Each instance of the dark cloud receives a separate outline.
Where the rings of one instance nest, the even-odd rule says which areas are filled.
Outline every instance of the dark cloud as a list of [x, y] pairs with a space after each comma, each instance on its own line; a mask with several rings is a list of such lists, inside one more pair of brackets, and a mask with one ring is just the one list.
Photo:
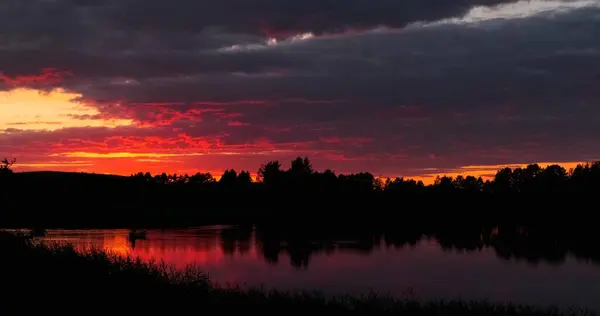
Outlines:
[[[197, 50], [224, 47], [231, 45], [256, 43], [259, 38], [288, 36], [306, 32], [319, 33], [371, 28], [378, 26], [402, 27], [411, 22], [436, 20], [463, 14], [473, 6], [509, 2], [509, 0], [459, 0], [449, 1], [427, 0], [377, 0], [327, 1], [317, 0], [295, 1], [263, 0], [254, 1], [232, 0], [213, 1], [179, 0], [175, 3], [162, 0], [115, 0], [93, 1], [61, 0], [33, 0], [25, 2], [18, 0], [6, 0], [0, 6], [0, 33], [5, 44], [0, 46], [3, 54], [15, 52], [16, 64], [22, 66], [6, 67], [8, 71], [17, 73], [38, 71], [40, 64], [52, 64], [56, 67], [77, 69], [80, 75], [93, 71], [100, 73], [117, 70], [132, 74], [140, 70], [136, 65], [151, 62], [154, 66], [149, 72], [170, 69], [174, 72], [185, 71], [187, 63], [179, 64], [175, 54], [194, 62], [193, 69], [203, 63], [205, 69], [215, 64], [235, 65], [238, 60], [224, 57], [214, 60], [207, 60], [197, 55]], [[162, 57], [167, 53], [171, 55], [167, 64]], [[270, 61], [267, 57], [262, 63]], [[132, 59], [138, 62], [130, 63]]]
[[[175, 43], [178, 37], [185, 37], [188, 41], [193, 39], [193, 35], [210, 28], [219, 29], [232, 33], [251, 34], [286, 34], [302, 32], [332, 32], [347, 29], [369, 28], [381, 25], [400, 27], [414, 21], [431, 21], [461, 15], [475, 5], [488, 5], [513, 2], [508, 0], [456, 0], [450, 1], [428, 0], [349, 0], [345, 1], [317, 0], [294, 1], [260, 0], [250, 2], [241, 0], [202, 1], [190, 0], [179, 0], [175, 3], [162, 0], [107, 0], [99, 1], [77, 0], [32, 0], [25, 2], [18, 0], [5, 0], [0, 7], [3, 16], [2, 29], [14, 34], [13, 38], [29, 42], [33, 40], [43, 41], [45, 39], [62, 40], [59, 44], [71, 45], [73, 40], [89, 40], [87, 32], [100, 30], [111, 31], [103, 36], [123, 45], [127, 45], [127, 40], [121, 32], [134, 31], [142, 33], [168, 34]], [[81, 27], [77, 29], [71, 28], [75, 25]], [[146, 41], [151, 44], [152, 39]]]
[[[0, 6], [0, 59], [12, 62], [0, 65], [0, 90], [18, 86], [47, 87], [60, 86], [82, 94], [82, 99], [96, 104], [102, 113], [76, 119], [125, 118], [156, 126], [152, 129], [102, 129], [85, 135], [101, 142], [104, 137], [179, 137], [180, 133], [192, 137], [212, 139], [210, 146], [242, 146], [266, 140], [272, 145], [309, 144], [320, 158], [352, 161], [367, 169], [385, 169], [400, 172], [431, 166], [450, 168], [468, 164], [493, 164], [541, 160], [585, 160], [599, 157], [600, 73], [600, 6], [591, 1], [536, 1], [462, 0], [457, 1], [411, 0], [288, 1], [264, 0], [179, 1], [131, 0], [81, 1], [53, 0], [5, 1]], [[62, 131], [27, 137], [57, 141], [70, 131]], [[34, 77], [41, 69], [50, 67], [70, 74], [64, 75]], [[24, 133], [14, 132], [0, 136], [22, 145]], [[505, 2], [509, 7], [490, 7]]]

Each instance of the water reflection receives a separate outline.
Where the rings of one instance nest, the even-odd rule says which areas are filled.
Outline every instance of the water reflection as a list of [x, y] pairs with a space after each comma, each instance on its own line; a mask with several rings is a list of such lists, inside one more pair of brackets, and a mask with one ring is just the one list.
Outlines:
[[271, 286], [288, 289], [320, 289], [327, 292], [361, 292], [372, 290], [401, 294], [410, 289], [420, 296], [435, 298], [452, 298], [463, 297], [475, 299], [507, 300], [540, 304], [576, 305], [600, 308], [596, 293], [600, 293], [600, 272], [598, 250], [579, 240], [551, 237], [542, 231], [527, 231], [521, 228], [460, 229], [460, 233], [438, 230], [434, 234], [407, 229], [382, 232], [370, 229], [343, 231], [326, 229], [303, 232], [288, 228], [243, 226], [227, 227], [215, 227], [149, 231], [146, 240], [129, 241], [128, 230], [51, 230], [43, 239], [47, 241], [69, 242], [81, 250], [93, 247], [108, 250], [118, 254], [136, 256], [145, 260], [156, 259], [181, 267], [190, 264], [198, 264], [215, 282], [226, 283]]

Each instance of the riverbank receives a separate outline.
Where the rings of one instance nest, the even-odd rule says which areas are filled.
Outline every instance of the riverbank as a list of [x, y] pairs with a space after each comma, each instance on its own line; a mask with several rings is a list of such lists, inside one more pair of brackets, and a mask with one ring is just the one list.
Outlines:
[[[347, 296], [328, 299], [314, 293], [288, 293], [258, 289], [245, 291], [233, 288], [224, 288], [213, 285], [200, 270], [193, 268], [180, 271], [164, 265], [114, 256], [101, 251], [92, 251], [81, 255], [68, 246], [43, 246], [28, 238], [0, 232], [0, 292], [4, 298], [0, 311], [18, 310], [25, 313], [37, 311], [76, 312], [90, 311], [113, 313], [117, 311], [155, 312], [163, 310], [170, 312], [210, 312], [257, 313], [272, 312], [290, 315], [297, 315], [320, 312], [354, 315], [561, 315], [558, 311], [522, 306], [498, 305], [482, 302], [421, 302], [408, 297], [402, 299], [373, 295], [356, 298]], [[573, 310], [562, 315], [586, 315], [584, 311]]]

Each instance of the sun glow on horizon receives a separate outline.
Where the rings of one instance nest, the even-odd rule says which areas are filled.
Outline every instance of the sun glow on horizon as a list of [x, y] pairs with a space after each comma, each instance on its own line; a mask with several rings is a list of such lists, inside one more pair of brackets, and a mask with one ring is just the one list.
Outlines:
[[0, 91], [0, 107], [3, 113], [0, 117], [0, 133], [8, 129], [25, 130], [41, 130], [52, 131], [64, 128], [81, 127], [112, 127], [132, 125], [134, 121], [127, 119], [115, 119], [103, 118], [97, 108], [77, 101], [82, 95], [59, 88], [49, 91], [43, 91], [25, 88], [18, 88], [8, 91]]
[[[257, 175], [255, 171], [259, 168], [259, 164], [254, 168], [236, 166], [234, 161], [221, 168], [209, 167], [199, 168], [202, 164], [191, 163], [186, 160], [186, 156], [200, 156], [202, 155], [134, 153], [119, 153], [95, 154], [90, 152], [88, 156], [80, 155], [85, 153], [66, 153], [73, 155], [52, 154], [53, 157], [63, 157], [66, 161], [55, 160], [47, 162], [39, 161], [35, 162], [19, 163], [14, 166], [15, 170], [19, 172], [52, 170], [57, 171], [94, 173], [127, 176], [141, 172], [155, 175], [163, 173], [172, 174], [183, 174], [210, 173], [215, 180], [219, 180], [224, 171], [232, 168], [238, 172], [244, 170], [250, 171], [252, 180], [257, 182]], [[525, 168], [529, 163], [516, 164], [480, 165], [470, 165], [449, 169], [427, 168], [415, 170], [408, 175], [381, 174], [375, 177], [383, 182], [389, 179], [402, 178], [409, 180], [421, 181], [426, 185], [434, 184], [436, 178], [446, 176], [454, 178], [458, 176], [470, 176], [481, 177], [484, 181], [493, 179], [497, 171], [506, 168]], [[560, 165], [568, 172], [580, 164], [586, 164], [586, 160], [576, 162], [536, 162], [541, 167], [546, 167], [550, 165]], [[350, 174], [360, 172], [360, 170], [339, 172], [335, 174]], [[175, 161], [169, 158], [181, 156], [181, 159]], [[85, 161], [69, 159], [85, 157]]]
[[469, 165], [460, 167], [446, 171], [439, 170], [435, 168], [427, 168], [428, 172], [418, 176], [410, 177], [404, 177], [408, 179], [413, 179], [417, 181], [421, 181], [425, 184], [433, 184], [436, 178], [446, 176], [454, 178], [458, 176], [462, 176], [464, 177], [469, 176], [482, 177], [483, 180], [492, 180], [497, 172], [502, 169], [507, 168], [515, 169], [516, 168], [524, 168], [531, 164], [537, 163], [541, 167], [545, 168], [551, 165], [559, 165], [564, 168], [567, 172], [581, 164], [585, 164], [587, 161], [579, 161], [575, 162], [544, 162], [524, 163], [508, 164], [486, 165]]

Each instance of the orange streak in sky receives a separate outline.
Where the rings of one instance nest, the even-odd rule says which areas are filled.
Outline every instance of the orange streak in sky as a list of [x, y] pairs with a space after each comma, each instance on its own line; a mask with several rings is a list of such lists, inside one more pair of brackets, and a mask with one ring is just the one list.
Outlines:
[[[65, 171], [89, 172], [128, 175], [138, 172], [192, 174], [198, 172], [210, 172], [216, 179], [228, 168], [256, 171], [261, 163], [294, 155], [311, 157], [316, 154], [333, 164], [343, 165], [344, 161], [352, 161], [341, 151], [314, 150], [316, 142], [274, 143], [264, 137], [244, 144], [230, 145], [220, 136], [193, 136], [180, 132], [174, 132], [168, 137], [107, 134], [103, 137], [87, 138], [85, 133], [45, 142], [36, 139], [22, 146], [18, 141], [0, 149], [17, 158], [27, 155], [32, 156], [21, 160], [15, 165], [16, 171], [42, 170], [47, 169]], [[38, 133], [42, 138], [62, 129], [92, 127], [114, 131], [116, 127], [140, 128], [167, 125], [177, 120], [188, 120], [202, 122], [202, 115], [212, 115], [227, 122], [232, 126], [245, 126], [242, 114], [219, 109], [191, 109], [182, 113], [171, 108], [165, 107], [166, 103], [135, 105], [141, 107], [146, 106], [155, 108], [146, 120], [128, 118], [133, 116], [131, 112], [109, 114], [102, 112], [100, 105], [82, 100], [82, 95], [59, 88], [47, 91], [18, 87], [24, 85], [53, 83], [68, 74], [46, 69], [40, 75], [11, 77], [0, 73], [0, 81], [16, 87], [9, 91], [0, 91], [0, 105], [3, 109], [0, 119], [0, 138], [14, 131], [38, 132], [44, 131], [49, 133]], [[527, 164], [509, 164], [501, 165], [465, 166], [449, 170], [423, 169], [413, 178], [428, 184], [433, 183], [436, 177], [445, 175], [454, 177], [471, 175], [489, 179], [500, 169], [507, 167], [523, 167]], [[368, 138], [324, 137], [319, 142], [330, 145], [341, 144], [359, 147], [372, 141]], [[207, 106], [222, 106], [240, 104], [266, 104], [263, 100], [240, 100], [229, 102], [204, 101], [196, 104]], [[557, 163], [568, 170], [582, 162], [540, 162], [541, 167]], [[309, 103], [338, 101], [316, 101], [297, 99], [288, 101]], [[405, 111], [412, 113], [417, 110], [408, 106]], [[271, 130], [278, 134], [286, 129]], [[353, 172], [370, 171], [366, 170], [352, 170]]]
[[[424, 184], [433, 184], [437, 176], [441, 177], [446, 176], [453, 177], [462, 176], [464, 177], [469, 176], [482, 177], [483, 180], [491, 180], [495, 177], [496, 172], [507, 167], [512, 169], [520, 167], [523, 168], [530, 164], [528, 163], [522, 163], [520, 164], [487, 165], [480, 165], [464, 166], [447, 172], [429, 173], [425, 173], [420, 176], [412, 177], [418, 181], [423, 181]], [[550, 165], [559, 165], [566, 169], [567, 173], [571, 169], [576, 167], [579, 164], [584, 164], [587, 162], [537, 162], [542, 167], [546, 167]]]

